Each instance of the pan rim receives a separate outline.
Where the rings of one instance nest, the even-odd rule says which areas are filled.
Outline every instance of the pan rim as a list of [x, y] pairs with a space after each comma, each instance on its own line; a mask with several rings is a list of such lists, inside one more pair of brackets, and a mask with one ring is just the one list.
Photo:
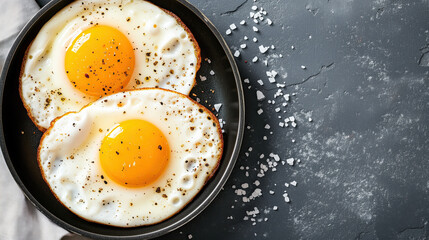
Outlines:
[[203, 22], [216, 38], [225, 53], [232, 70], [237, 91], [238, 107], [238, 123], [234, 146], [230, 159], [224, 159], [227, 163], [225, 170], [222, 174], [221, 178], [216, 183], [213, 189], [202, 202], [189, 212], [185, 217], [162, 228], [149, 232], [135, 235], [123, 236], [104, 235], [97, 233], [90, 232], [74, 226], [64, 221], [46, 209], [33, 195], [26, 187], [17, 172], [9, 155], [4, 134], [3, 113], [3, 100], [6, 81], [10, 68], [12, 60], [25, 37], [29, 31], [39, 20], [43, 16], [52, 8], [63, 1], [72, 2], [71, 0], [52, 0], [35, 14], [26, 24], [17, 36], [7, 56], [0, 79], [0, 131], [0, 146], [6, 163], [15, 181], [19, 186], [23, 192], [25, 197], [41, 212], [54, 223], [63, 228], [79, 235], [100, 239], [132, 239], [151, 238], [158, 237], [174, 230], [184, 225], [190, 221], [203, 211], [214, 199], [219, 193], [231, 174], [239, 155], [244, 135], [245, 115], [245, 107], [244, 94], [239, 71], [233, 56], [226, 42], [214, 25], [202, 12], [186, 0], [174, 0], [192, 12], [197, 18]]

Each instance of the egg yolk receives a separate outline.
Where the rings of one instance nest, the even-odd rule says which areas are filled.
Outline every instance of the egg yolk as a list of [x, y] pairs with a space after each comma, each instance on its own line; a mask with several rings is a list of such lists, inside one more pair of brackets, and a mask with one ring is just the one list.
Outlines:
[[134, 69], [135, 59], [133, 48], [126, 36], [117, 29], [107, 26], [95, 26], [84, 31], [74, 39], [70, 47], [66, 50], [65, 63], [65, 69], [68, 77], [73, 86], [85, 94], [99, 97], [112, 94], [123, 89], [129, 82]]
[[167, 140], [163, 134], [158, 128], [148, 121], [134, 119], [122, 122], [110, 131], [103, 139], [100, 150], [100, 159], [102, 168], [111, 179], [124, 186], [131, 187], [143, 187], [155, 181], [164, 171], [167, 165], [170, 153], [170, 149]]

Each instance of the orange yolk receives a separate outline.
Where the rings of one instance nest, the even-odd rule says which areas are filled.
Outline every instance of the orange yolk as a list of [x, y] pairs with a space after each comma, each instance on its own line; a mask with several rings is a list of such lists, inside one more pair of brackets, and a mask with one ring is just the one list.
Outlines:
[[102, 141], [100, 152], [100, 159], [102, 168], [111, 179], [124, 186], [131, 187], [143, 187], [155, 181], [164, 171], [167, 165], [170, 153], [170, 149], [167, 140], [161, 131], [151, 123], [144, 120], [128, 120], [122, 122], [109, 132]]
[[120, 91], [128, 84], [134, 69], [135, 59], [133, 48], [127, 37], [118, 30], [107, 26], [95, 26], [84, 31], [74, 39], [72, 43], [66, 52], [65, 61], [65, 69], [68, 77], [73, 86], [85, 94], [98, 97], [109, 95], [115, 92]]

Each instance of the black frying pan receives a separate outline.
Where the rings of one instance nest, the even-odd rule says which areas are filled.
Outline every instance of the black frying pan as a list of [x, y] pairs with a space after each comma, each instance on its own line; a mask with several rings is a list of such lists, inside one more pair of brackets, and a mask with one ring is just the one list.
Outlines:
[[[195, 93], [209, 109], [213, 109], [213, 103], [223, 103], [219, 117], [226, 121], [224, 137], [225, 143], [224, 153], [219, 168], [214, 176], [197, 196], [181, 211], [170, 219], [156, 225], [132, 228], [119, 228], [88, 222], [75, 215], [58, 202], [42, 178], [36, 158], [37, 148], [42, 134], [34, 125], [29, 118], [19, 96], [18, 81], [22, 60], [26, 49], [45, 22], [51, 18], [54, 14], [73, 0], [53, 0], [40, 10], [29, 22], [19, 34], [13, 45], [5, 63], [1, 78], [0, 89], [0, 124], [2, 132], [0, 132], [0, 143], [4, 157], [12, 175], [27, 197], [35, 206], [51, 220], [60, 226], [72, 232], [93, 238], [102, 239], [133, 239], [152, 238], [169, 232], [187, 223], [204, 209], [214, 198], [219, 192], [226, 181], [232, 170], [238, 155], [242, 140], [244, 128], [244, 98], [239, 73], [233, 58], [226, 44], [219, 33], [213, 25], [200, 11], [184, 0], [150, 0], [156, 4], [176, 14], [190, 29], [200, 45], [203, 62], [198, 74], [209, 76], [209, 80], [198, 83], [191, 93]], [[209, 70], [215, 70], [215, 76], [210, 77]], [[208, 57], [212, 63], [210, 64], [203, 60]], [[41, 0], [38, 2], [48, 2]]]

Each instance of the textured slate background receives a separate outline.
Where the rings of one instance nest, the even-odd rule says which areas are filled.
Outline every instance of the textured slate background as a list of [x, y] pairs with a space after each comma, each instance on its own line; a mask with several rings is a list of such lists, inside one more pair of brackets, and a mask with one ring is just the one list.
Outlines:
[[[250, 84], [245, 84], [247, 128], [242, 150], [235, 169], [225, 188], [208, 208], [188, 224], [159, 239], [294, 239], [427, 239], [429, 211], [429, 123], [429, 2], [425, 0], [416, 1], [396, 0], [259, 0], [255, 2], [251, 0], [189, 0], [197, 7], [219, 28], [233, 52], [238, 49], [242, 54], [236, 59], [243, 79], [249, 78]], [[293, 166], [279, 164], [273, 172], [271, 167], [262, 178], [257, 176], [270, 153], [278, 154], [283, 161], [291, 157], [302, 162]], [[278, 71], [277, 82], [286, 82], [285, 94], [295, 94], [285, 108], [283, 99], [273, 97], [278, 87], [269, 83], [265, 71]], [[255, 24], [248, 17], [253, 5], [264, 8], [274, 24], [270, 27], [264, 22]], [[257, 188], [262, 189], [262, 195], [246, 203], [235, 193], [235, 189], [244, 189], [247, 197]], [[282, 128], [277, 124], [290, 115], [297, 119], [298, 128]], [[275, 45], [265, 54], [260, 54], [258, 45]], [[256, 101], [256, 90], [262, 91], [267, 98], [263, 101]], [[243, 219], [256, 208], [260, 212], [251, 220]], [[232, 22], [239, 27], [229, 35], [225, 33]], [[283, 195], [286, 190], [292, 203], [286, 203]], [[294, 180], [299, 184], [295, 187], [284, 185]], [[254, 63], [250, 60], [257, 55], [260, 61]], [[260, 31], [256, 33], [251, 29], [254, 24]], [[241, 43], [247, 43], [247, 48], [239, 49]], [[259, 108], [265, 110], [260, 116], [256, 113]], [[241, 27], [240, 20], [246, 20], [247, 25]], [[263, 87], [257, 83], [258, 78], [264, 81]], [[245, 189], [240, 186], [245, 182], [250, 186]], [[253, 37], [259, 38], [257, 43], [250, 41]], [[260, 182], [259, 187], [252, 183], [256, 180]], [[267, 103], [275, 98], [275, 104]], [[263, 128], [268, 123], [271, 129]], [[280, 113], [274, 110], [281, 107]]]
[[[252, 128], [246, 130], [243, 147], [235, 169], [224, 190], [202, 214], [185, 226], [161, 239], [187, 239], [190, 233], [194, 239], [428, 239], [429, 196], [429, 64], [429, 47], [429, 1], [371, 0], [321, 0], [305, 1], [235, 0], [203, 1], [191, 0], [218, 28], [234, 52], [244, 42], [247, 46], [236, 59], [243, 79], [248, 77], [251, 84], [244, 84], [246, 100], [246, 123]], [[291, 157], [302, 161], [296, 166], [280, 165], [274, 173], [270, 169], [261, 179], [256, 176], [268, 153], [276, 153], [284, 160]], [[285, 82], [288, 86], [283, 93], [295, 94], [286, 108], [281, 105], [284, 101], [276, 97], [276, 104], [269, 104], [277, 88], [268, 82], [265, 71], [276, 70], [279, 74], [277, 82]], [[248, 17], [253, 5], [264, 8], [274, 24], [270, 27], [265, 23], [254, 24]], [[234, 191], [233, 184], [239, 189], [242, 183], [248, 183], [247, 196], [256, 188], [262, 189], [262, 196], [245, 204]], [[295, 129], [278, 127], [279, 117], [295, 116], [298, 125]], [[242, 219], [256, 207], [261, 212], [255, 216], [256, 225]], [[276, 46], [265, 54], [258, 53], [260, 44]], [[230, 36], [224, 33], [232, 22], [239, 26]], [[262, 91], [267, 98], [261, 102], [256, 101], [256, 90]], [[286, 188], [284, 184], [297, 180], [298, 186]], [[292, 202], [286, 203], [283, 196], [286, 189]], [[252, 25], [259, 27], [260, 33], [253, 32]], [[252, 184], [256, 179], [262, 183], [258, 187]], [[260, 116], [256, 112], [260, 107], [265, 111]], [[252, 63], [253, 56], [258, 56], [260, 61]], [[247, 23], [246, 27], [239, 24], [243, 18]], [[265, 84], [261, 87], [257, 82], [261, 78]], [[263, 64], [262, 59], [268, 59], [268, 67]], [[255, 35], [258, 39], [257, 43], [250, 41]], [[272, 127], [268, 130], [264, 128], [267, 123]], [[251, 39], [245, 42], [243, 36], [247, 36]], [[252, 153], [246, 150], [252, 146]], [[264, 160], [258, 157], [264, 153]], [[310, 116], [314, 122], [307, 121]], [[245, 175], [247, 166], [249, 175]], [[281, 111], [275, 112], [277, 106]]]

